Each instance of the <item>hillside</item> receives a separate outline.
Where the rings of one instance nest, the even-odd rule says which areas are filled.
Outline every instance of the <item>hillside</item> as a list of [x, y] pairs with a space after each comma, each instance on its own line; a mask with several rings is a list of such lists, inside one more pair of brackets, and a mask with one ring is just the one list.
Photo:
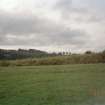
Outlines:
[[36, 57], [34, 58], [44, 57], [49, 55], [47, 52], [34, 49], [24, 50], [25, 49], [12, 50], [0, 49], [0, 59], [2, 60], [3, 59], [7, 59], [5, 60], [9, 59], [7, 60], [20, 59], [27, 58], [31, 58]]

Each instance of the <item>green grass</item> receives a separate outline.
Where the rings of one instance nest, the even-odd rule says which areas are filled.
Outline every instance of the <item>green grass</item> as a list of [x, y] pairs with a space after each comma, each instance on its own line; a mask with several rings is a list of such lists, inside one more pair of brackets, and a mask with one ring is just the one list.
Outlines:
[[105, 64], [89, 64], [85, 65], [81, 64], [82, 65], [62, 65], [56, 66], [33, 66], [11, 67], [13, 66], [7, 67], [0, 67], [0, 105], [105, 105]]

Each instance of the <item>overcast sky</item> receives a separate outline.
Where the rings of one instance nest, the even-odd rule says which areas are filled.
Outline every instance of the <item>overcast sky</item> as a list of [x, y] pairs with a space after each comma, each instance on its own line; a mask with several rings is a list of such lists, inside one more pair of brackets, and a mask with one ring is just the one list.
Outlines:
[[11, 49], [16, 48], [14, 49], [21, 48], [35, 48], [48, 51], [61, 51], [66, 50], [64, 51], [79, 52], [83, 52], [87, 50], [98, 51], [104, 50], [105, 48], [105, 0], [0, 0], [0, 48], [7, 48]]

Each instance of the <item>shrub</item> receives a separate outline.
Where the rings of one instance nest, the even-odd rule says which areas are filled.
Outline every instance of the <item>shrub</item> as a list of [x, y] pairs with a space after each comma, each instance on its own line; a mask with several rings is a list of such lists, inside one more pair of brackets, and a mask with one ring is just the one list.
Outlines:
[[2, 66], [6, 67], [10, 65], [10, 62], [8, 61], [1, 61], [0, 64], [0, 66]]
[[101, 53], [97, 53], [87, 54], [74, 54], [76, 55], [72, 54], [74, 55], [62, 56], [50, 57], [35, 59], [28, 59], [20, 60], [6, 61], [2, 61], [0, 62], [0, 66], [11, 66], [9, 65], [18, 66], [27, 66], [42, 65], [56, 65], [71, 64], [83, 64], [98, 63], [105, 63], [105, 52]]

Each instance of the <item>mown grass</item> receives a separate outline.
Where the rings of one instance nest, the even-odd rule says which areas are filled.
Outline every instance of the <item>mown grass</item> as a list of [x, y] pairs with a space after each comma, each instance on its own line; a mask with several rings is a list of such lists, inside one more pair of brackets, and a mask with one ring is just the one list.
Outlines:
[[105, 105], [105, 65], [103, 64], [89, 64], [85, 65], [82, 64], [78, 65], [70, 65], [42, 66], [33, 66], [11, 67], [13, 66], [7, 67], [0, 67], [0, 105]]

